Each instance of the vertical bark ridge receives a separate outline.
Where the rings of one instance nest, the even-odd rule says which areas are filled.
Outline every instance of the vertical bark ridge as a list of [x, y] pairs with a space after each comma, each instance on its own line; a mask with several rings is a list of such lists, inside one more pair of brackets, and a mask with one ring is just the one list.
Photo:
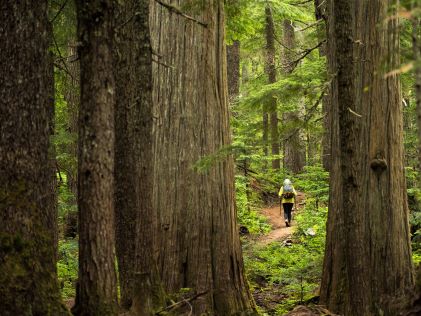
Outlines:
[[331, 97], [332, 105], [332, 172], [326, 250], [321, 291], [321, 299], [332, 311], [346, 315], [394, 315], [413, 284], [411, 256], [408, 229], [408, 213], [403, 162], [403, 129], [399, 80], [396, 76], [384, 76], [389, 71], [397, 67], [399, 63], [397, 21], [386, 21], [392, 2], [375, 1], [364, 3], [356, 1], [331, 1], [329, 5], [329, 71], [336, 75], [333, 81]]
[[[179, 7], [195, 18], [206, 23], [206, 27], [173, 13], [156, 3], [151, 5], [151, 34], [153, 49], [163, 57], [153, 66], [154, 98], [156, 120], [155, 129], [155, 153], [157, 160], [154, 176], [154, 207], [159, 210], [157, 254], [160, 272], [166, 289], [169, 293], [177, 292], [182, 288], [190, 288], [201, 294], [193, 303], [193, 315], [209, 314], [226, 315], [254, 310], [243, 277], [243, 269], [233, 201], [233, 158], [213, 163], [209, 169], [200, 172], [193, 167], [200, 159], [214, 153], [229, 144], [227, 86], [225, 70], [226, 56], [223, 34], [224, 17], [221, 3], [212, 1], [203, 4], [203, 8], [187, 10], [185, 5], [189, 1], [171, 1], [172, 5]], [[159, 38], [159, 33], [168, 35]], [[239, 267], [233, 268], [232, 261]]]
[[48, 52], [51, 38], [51, 27], [47, 15], [48, 2], [21, 1], [17, 2], [3, 1], [0, 5], [0, 41], [2, 45], [0, 56], [0, 229], [0, 283], [1, 313], [6, 316], [23, 315], [67, 315], [66, 309], [61, 305], [56, 270], [56, 220], [57, 216], [55, 188], [55, 172], [49, 139], [53, 130], [54, 98], [53, 68], [51, 56]]
[[79, 209], [79, 277], [76, 302], [73, 312], [77, 316], [88, 315], [116, 315], [117, 299], [114, 242], [114, 206], [113, 201], [114, 128], [115, 85], [113, 71], [113, 65], [112, 44], [114, 36], [114, 9], [112, 0], [98, 0], [87, 2], [80, 0], [76, 1], [78, 21], [79, 50], [81, 74], [81, 99], [79, 115], [78, 205]]

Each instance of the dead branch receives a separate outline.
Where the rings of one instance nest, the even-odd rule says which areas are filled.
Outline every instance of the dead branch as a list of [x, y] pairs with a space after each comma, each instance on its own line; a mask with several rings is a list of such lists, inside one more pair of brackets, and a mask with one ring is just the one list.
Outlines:
[[63, 9], [64, 9], [67, 4], [68, 0], [66, 0], [61, 6], [56, 14], [50, 22], [51, 23], [53, 23], [56, 19], [61, 13]]
[[55, 47], [59, 55], [59, 59], [60, 59], [67, 74], [74, 80], [74, 78], [69, 70], [65, 61], [65, 60], [62, 55], [58, 44], [54, 35], [53, 33], [53, 36], [52, 36]]
[[172, 12], [182, 16], [187, 19], [197, 23], [202, 26], [206, 28], [207, 28], [207, 23], [205, 23], [194, 18], [188, 15], [183, 12], [178, 8], [170, 4], [166, 3], [161, 0], [154, 0], [158, 3]]
[[293, 61], [286, 64], [283, 64], [283, 67], [288, 68], [292, 66], [292, 69], [295, 69], [301, 60], [302, 60], [307, 56], [313, 51], [318, 48], [324, 43], [326, 42], [326, 39], [317, 44], [317, 45], [311, 48], [306, 49], [300, 53], [301, 55], [300, 57]]
[[300, 2], [292, 3], [292, 5], [297, 6], [298, 6], [310, 3], [311, 2], [313, 2], [313, 0], [307, 0]]
[[296, 30], [300, 32], [301, 32], [310, 28], [316, 26], [322, 22], [323, 21], [325, 20], [322, 19], [320, 19], [315, 22], [306, 26], [303, 28]]
[[[166, 64], [166, 63], [159, 60], [157, 60], [153, 58], [152, 57], [152, 62], [154, 62], [167, 68], [174, 69], [176, 68], [172, 65]], [[153, 54], [152, 56], [154, 56]]]
[[118, 31], [121, 27], [122, 28], [132, 21], [132, 19], [136, 16], [140, 14], [139, 12], [135, 12], [133, 15], [120, 25], [119, 24], [116, 28]]
[[201, 293], [196, 294], [190, 298], [181, 300], [181, 301], [175, 303], [170, 305], [159, 311], [154, 314], [156, 315], [160, 315], [165, 312], [167, 312], [171, 310], [177, 309], [186, 304], [190, 306], [191, 307], [190, 301], [191, 302], [204, 295], [208, 293], [208, 291], [206, 291]]

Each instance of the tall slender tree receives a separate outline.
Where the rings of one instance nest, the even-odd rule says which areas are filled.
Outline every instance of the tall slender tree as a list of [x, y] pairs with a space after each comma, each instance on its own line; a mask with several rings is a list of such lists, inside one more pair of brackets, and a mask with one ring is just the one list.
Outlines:
[[77, 0], [76, 5], [77, 9], [79, 45], [81, 98], [79, 114], [78, 204], [79, 210], [79, 277], [77, 291], [76, 304], [73, 310], [74, 314], [79, 316], [88, 315], [116, 315], [117, 300], [114, 243], [113, 175], [114, 151], [114, 120], [115, 86], [113, 72], [113, 61], [112, 46], [114, 31], [114, 9], [112, 0], [95, 0], [89, 1]]
[[0, 56], [0, 215], [1, 238], [0, 255], [0, 309], [2, 315], [63, 315], [68, 314], [60, 302], [60, 296], [57, 282], [56, 263], [56, 228], [55, 171], [49, 155], [50, 144], [49, 139], [52, 131], [53, 103], [53, 78], [52, 59], [48, 51], [51, 37], [51, 29], [47, 16], [47, 1], [21, 1], [17, 2], [3, 1], [0, 5], [0, 40], [2, 44]]
[[236, 40], [231, 45], [227, 45], [227, 72], [228, 90], [229, 102], [231, 103], [238, 97], [240, 86], [240, 41]]
[[[284, 138], [284, 168], [294, 173], [302, 172], [305, 162], [305, 152], [299, 129], [295, 128], [291, 128], [291, 133]], [[295, 34], [292, 20], [284, 20], [283, 25], [284, 37], [283, 35], [284, 49], [284, 69], [286, 74], [290, 74], [294, 69], [294, 56], [295, 58], [294, 50], [296, 45]], [[299, 118], [299, 112], [297, 109], [296, 111], [290, 112], [284, 114], [284, 123], [293, 125]]]
[[[177, 6], [186, 9], [182, 12], [162, 1], [154, 1], [151, 13], [152, 47], [158, 58], [153, 69], [155, 115], [156, 119], [155, 131], [154, 208], [159, 210], [157, 245], [159, 270], [166, 289], [170, 293], [178, 292], [183, 288], [190, 288], [196, 292], [196, 299], [190, 302], [193, 315], [211, 314], [226, 315], [253, 313], [254, 305], [245, 280], [234, 205], [233, 161], [231, 157], [215, 161], [207, 170], [200, 172], [193, 167], [201, 158], [213, 154], [230, 143], [226, 73], [226, 54], [224, 40], [224, 17], [223, 2], [214, 0], [202, 2], [202, 7], [187, 11], [189, 0], [176, 1]], [[185, 307], [189, 311], [187, 303]]]
[[[275, 46], [275, 30], [271, 7], [268, 4], [265, 8], [265, 13], [266, 21], [265, 25], [266, 39], [266, 65], [265, 69], [268, 76], [268, 83], [271, 84], [276, 82], [276, 72], [275, 53], [276, 55]], [[268, 102], [267, 107], [269, 115], [270, 127], [270, 133], [271, 153], [275, 156], [279, 156], [280, 152], [280, 142], [279, 138], [278, 125], [277, 102], [276, 98], [272, 97]], [[272, 168], [276, 170], [276, 169], [280, 169], [280, 158], [272, 159]]]
[[69, 189], [77, 197], [77, 144], [78, 122], [78, 113], [80, 98], [80, 69], [79, 60], [77, 52], [77, 45], [75, 39], [68, 42], [68, 56], [66, 66], [67, 69], [64, 96], [67, 104], [68, 124], [67, 128], [72, 138], [68, 145], [67, 152], [69, 156], [69, 163], [66, 169], [67, 184]]
[[[322, 109], [324, 117], [323, 122], [324, 132], [322, 140], [322, 159], [321, 159], [323, 167], [328, 171], [330, 170], [331, 150], [331, 143], [330, 122], [331, 108], [330, 101], [331, 99], [328, 95], [330, 89], [326, 89], [322, 98]], [[327, 45], [329, 45], [329, 42], [326, 38], [327, 34], [327, 17], [326, 15], [327, 1], [318, 0], [314, 0], [316, 21], [318, 24], [318, 40], [322, 41], [326, 39], [326, 42], [319, 47], [319, 56], [326, 56], [327, 50]]]
[[130, 0], [122, 2], [118, 5], [115, 56], [116, 92], [115, 125], [116, 136], [115, 157], [115, 174], [116, 240], [116, 247], [119, 266], [119, 277], [121, 293], [121, 304], [124, 309], [131, 309], [139, 315], [153, 315], [154, 311], [163, 305], [163, 293], [154, 256], [154, 234], [156, 233], [157, 213], [152, 207], [153, 187], [153, 133], [152, 72], [152, 54], [149, 30], [149, 0]]
[[345, 315], [397, 315], [398, 300], [405, 298], [413, 284], [413, 277], [409, 236], [408, 211], [403, 161], [402, 110], [399, 79], [396, 75], [385, 76], [385, 72], [397, 68], [399, 61], [399, 48], [398, 24], [396, 19], [388, 19], [388, 14], [393, 13], [395, 1], [376, 1], [339, 0], [329, 2], [328, 14], [329, 24], [329, 70], [334, 79], [330, 95], [332, 103], [332, 162], [327, 239], [321, 289], [321, 300], [331, 311]]
[[417, 7], [415, 0], [411, 7], [414, 12], [414, 16], [412, 18], [412, 37], [413, 57], [415, 65], [414, 69], [415, 77], [415, 89], [416, 108], [418, 129], [419, 149], [419, 164], [421, 167], [421, 17], [415, 14]]

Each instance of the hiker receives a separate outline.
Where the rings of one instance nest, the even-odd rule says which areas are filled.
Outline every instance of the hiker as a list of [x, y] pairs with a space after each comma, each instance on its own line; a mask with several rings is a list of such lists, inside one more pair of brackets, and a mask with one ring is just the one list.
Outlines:
[[284, 213], [284, 217], [286, 226], [289, 227], [291, 223], [291, 213], [293, 209], [297, 193], [294, 188], [291, 181], [289, 179], [285, 179], [283, 183], [283, 186], [280, 188], [279, 195], [281, 199], [281, 203], [283, 207]]

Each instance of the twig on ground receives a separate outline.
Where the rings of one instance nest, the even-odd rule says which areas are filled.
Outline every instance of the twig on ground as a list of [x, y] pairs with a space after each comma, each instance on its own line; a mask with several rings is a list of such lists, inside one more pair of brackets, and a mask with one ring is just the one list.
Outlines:
[[192, 313], [192, 306], [190, 303], [199, 297], [204, 295], [208, 293], [208, 291], [204, 291], [206, 292], [199, 293], [195, 295], [190, 298], [181, 300], [181, 301], [175, 303], [170, 305], [159, 311], [154, 314], [157, 315], [162, 315], [162, 313], [179, 308], [184, 305], [187, 304], [191, 307], [191, 309], [190, 313]]

